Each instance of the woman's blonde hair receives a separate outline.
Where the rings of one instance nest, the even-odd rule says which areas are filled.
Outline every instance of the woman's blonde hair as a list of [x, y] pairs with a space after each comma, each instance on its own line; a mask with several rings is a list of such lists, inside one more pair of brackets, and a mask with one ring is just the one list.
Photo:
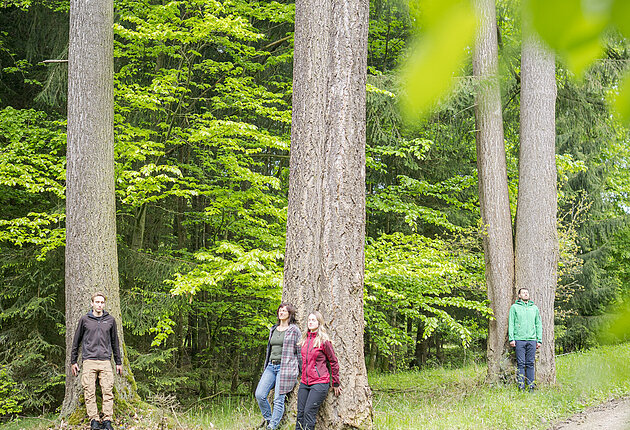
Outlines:
[[[307, 314], [309, 315], [307, 316], [314, 315], [318, 321], [318, 325], [317, 334], [313, 343], [313, 347], [318, 347], [327, 341], [330, 341], [330, 337], [328, 335], [326, 330], [323, 316], [320, 312], [315, 310]], [[302, 345], [305, 343], [309, 330], [308, 329], [308, 322], [307, 323], [307, 327], [303, 334], [299, 344]], [[308, 321], [308, 316], [306, 320]]]

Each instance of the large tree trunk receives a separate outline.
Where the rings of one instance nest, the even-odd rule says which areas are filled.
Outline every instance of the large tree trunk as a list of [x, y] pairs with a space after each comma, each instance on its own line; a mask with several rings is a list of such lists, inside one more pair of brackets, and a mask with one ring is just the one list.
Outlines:
[[517, 288], [525, 287], [529, 289], [531, 298], [539, 307], [542, 319], [543, 339], [537, 366], [537, 381], [544, 383], [555, 383], [554, 332], [554, 302], [557, 279], [558, 245], [557, 230], [557, 202], [555, 152], [555, 108], [556, 92], [554, 56], [532, 34], [524, 37], [522, 50], [520, 155], [515, 257], [516, 281]]
[[480, 208], [484, 231], [483, 240], [485, 263], [485, 274], [489, 301], [495, 317], [489, 323], [489, 331], [487, 344], [488, 372], [487, 379], [494, 383], [508, 372], [507, 346], [508, 315], [513, 295], [514, 279], [514, 261], [512, 228], [507, 175], [500, 88], [498, 80], [498, 55], [496, 17], [494, 0], [476, 0], [475, 4], [480, 17], [480, 22], [473, 59], [473, 72], [478, 84], [475, 100], [476, 134]]
[[364, 359], [363, 333], [364, 329], [363, 298], [365, 222], [365, 115], [368, 14], [369, 0], [298, 0], [296, 4], [292, 139], [284, 282], [284, 299], [297, 305], [299, 319], [304, 330], [307, 315], [312, 309], [320, 310], [325, 317], [339, 361], [343, 393], [337, 398], [331, 393], [321, 409], [319, 426], [327, 429], [372, 428], [372, 406]]
[[114, 182], [113, 95], [113, 0], [71, 0], [70, 19], [67, 150], [66, 251], [65, 274], [66, 308], [66, 391], [61, 414], [67, 416], [74, 414], [76, 419], [84, 419], [84, 409], [80, 403], [82, 389], [78, 378], [70, 373], [70, 355], [73, 338], [79, 318], [90, 309], [91, 295], [98, 291], [107, 295], [106, 310], [116, 318], [122, 349], [125, 377], [116, 377], [115, 391], [118, 402], [135, 398], [136, 394], [133, 388], [133, 380], [125, 352], [119, 298]]

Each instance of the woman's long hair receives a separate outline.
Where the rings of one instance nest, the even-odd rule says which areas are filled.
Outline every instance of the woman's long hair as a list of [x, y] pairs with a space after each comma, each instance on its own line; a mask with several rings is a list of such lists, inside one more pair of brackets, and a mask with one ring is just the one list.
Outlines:
[[[308, 316], [313, 315], [318, 319], [318, 325], [317, 334], [313, 342], [313, 347], [317, 348], [325, 342], [331, 340], [326, 331], [323, 315], [318, 311], [313, 311], [308, 314]], [[299, 344], [303, 345], [307, 339], [307, 335], [309, 331], [307, 321], [307, 327], [303, 334]]]
[[[281, 303], [278, 307], [276, 313], [277, 318], [278, 316], [279, 310], [284, 307], [285, 307], [287, 311], [289, 314], [289, 318], [288, 323], [289, 325], [297, 323], [296, 322], [296, 309], [292, 304], [288, 303]], [[277, 322], [277, 324], [280, 325], [280, 320], [278, 317]]]

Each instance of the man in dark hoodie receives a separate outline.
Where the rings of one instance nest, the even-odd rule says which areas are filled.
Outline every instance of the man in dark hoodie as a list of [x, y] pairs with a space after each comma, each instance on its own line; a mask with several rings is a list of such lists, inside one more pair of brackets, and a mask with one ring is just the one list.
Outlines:
[[[91, 297], [92, 310], [80, 318], [73, 342], [71, 354], [71, 369], [74, 376], [78, 376], [79, 370], [78, 359], [79, 345], [82, 345], [82, 353], [83, 367], [81, 379], [87, 413], [91, 422], [91, 430], [100, 429], [113, 430], [111, 423], [113, 416], [113, 394], [114, 376], [111, 362], [112, 352], [116, 366], [116, 372], [122, 376], [122, 363], [115, 319], [104, 309], [106, 299], [103, 293], [96, 293]], [[98, 377], [103, 399], [102, 406], [104, 418], [101, 424], [96, 401], [96, 381]]]
[[530, 391], [534, 389], [535, 369], [535, 358], [536, 350], [539, 349], [542, 343], [542, 328], [539, 310], [535, 304], [529, 300], [529, 291], [525, 288], [520, 288], [518, 292], [518, 300], [510, 307], [509, 318], [508, 334], [510, 346], [515, 347], [517, 366], [517, 373], [519, 388], [523, 391], [527, 387]]

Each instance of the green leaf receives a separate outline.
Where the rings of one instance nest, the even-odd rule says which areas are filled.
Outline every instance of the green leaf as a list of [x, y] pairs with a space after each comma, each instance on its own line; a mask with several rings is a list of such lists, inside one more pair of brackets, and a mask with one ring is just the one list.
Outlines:
[[630, 2], [627, 0], [614, 0], [611, 10], [611, 17], [613, 22], [617, 27], [620, 32], [627, 38], [630, 38]]
[[418, 41], [403, 71], [403, 79], [406, 84], [407, 93], [404, 102], [407, 113], [411, 115], [426, 114], [438, 99], [448, 92], [453, 86], [454, 82], [453, 77], [457, 74], [468, 54], [468, 50], [473, 42], [477, 20], [474, 10], [468, 0], [431, 0], [422, 3], [421, 15], [425, 24]]
[[567, 65], [572, 72], [580, 77], [590, 64], [603, 54], [602, 34], [608, 23], [608, 10], [604, 2], [598, 7], [592, 7], [586, 11], [583, 0], [530, 0], [529, 6], [533, 27], [543, 40], [562, 57], [566, 60]]
[[630, 124], [630, 71], [625, 76], [618, 92], [613, 97], [613, 105], [615, 109], [620, 116], [620, 120], [626, 125]]

